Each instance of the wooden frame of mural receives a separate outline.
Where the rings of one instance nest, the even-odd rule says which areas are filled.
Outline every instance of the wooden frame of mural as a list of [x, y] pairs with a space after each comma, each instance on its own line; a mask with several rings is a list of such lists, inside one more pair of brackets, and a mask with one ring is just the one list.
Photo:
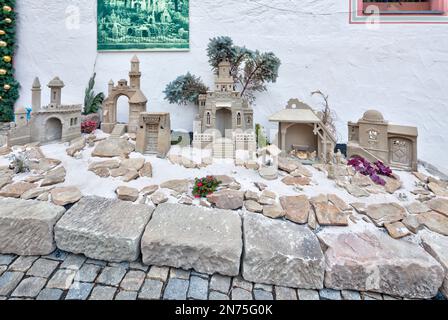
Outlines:
[[97, 45], [99, 51], [144, 51], [148, 50], [157, 51], [185, 51], [189, 50], [189, 0], [97, 0]]

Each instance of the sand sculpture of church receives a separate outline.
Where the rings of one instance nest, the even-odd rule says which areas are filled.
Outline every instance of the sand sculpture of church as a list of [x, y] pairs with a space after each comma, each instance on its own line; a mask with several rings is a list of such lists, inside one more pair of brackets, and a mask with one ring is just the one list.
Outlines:
[[56, 76], [48, 85], [51, 95], [50, 100], [50, 104], [42, 106], [41, 101], [41, 95], [42, 91], [39, 79], [35, 78], [32, 88], [32, 110], [30, 119], [28, 119], [26, 110], [22, 108], [15, 110], [15, 122], [9, 131], [7, 138], [9, 146], [22, 145], [35, 142], [48, 143], [57, 141], [66, 142], [73, 140], [81, 136], [81, 116], [82, 104], [72, 105], [64, 105], [61, 103], [62, 97], [62, 88], [66, 85]]
[[141, 81], [140, 62], [136, 55], [131, 59], [131, 70], [129, 73], [129, 85], [126, 79], [119, 80], [117, 85], [115, 85], [112, 79], [108, 85], [108, 96], [103, 103], [103, 121], [101, 129], [107, 133], [112, 133], [117, 124], [117, 101], [122, 96], [126, 96], [129, 100], [129, 122], [125, 124], [127, 132], [136, 134], [139, 126], [140, 116], [141, 112], [146, 112], [147, 104], [147, 99], [140, 88]]
[[199, 112], [195, 119], [193, 133], [193, 146], [196, 148], [207, 149], [211, 149], [214, 157], [219, 158], [233, 158], [237, 150], [244, 150], [254, 152], [256, 151], [256, 141], [253, 118], [254, 113], [252, 108], [249, 104], [241, 95], [241, 93], [235, 90], [234, 80], [231, 74], [231, 63], [227, 60], [223, 60], [219, 65], [216, 76], [214, 90], [210, 91], [205, 94], [199, 96]]

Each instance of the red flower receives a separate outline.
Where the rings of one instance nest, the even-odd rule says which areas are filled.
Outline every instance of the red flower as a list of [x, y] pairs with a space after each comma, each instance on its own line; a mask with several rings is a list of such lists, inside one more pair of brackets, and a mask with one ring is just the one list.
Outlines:
[[199, 187], [202, 187], [203, 185], [204, 184], [200, 182], [196, 185]]

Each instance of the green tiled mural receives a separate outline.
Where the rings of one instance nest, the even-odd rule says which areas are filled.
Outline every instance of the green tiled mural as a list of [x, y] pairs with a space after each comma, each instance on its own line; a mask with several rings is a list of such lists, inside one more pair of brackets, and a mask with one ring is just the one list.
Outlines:
[[98, 50], [102, 51], [115, 50], [189, 50], [189, 0], [98, 0]]

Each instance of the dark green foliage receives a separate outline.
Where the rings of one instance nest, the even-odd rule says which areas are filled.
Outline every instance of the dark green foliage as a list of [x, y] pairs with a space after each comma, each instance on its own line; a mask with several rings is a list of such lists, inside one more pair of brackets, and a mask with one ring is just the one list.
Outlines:
[[[14, 105], [19, 96], [19, 83], [15, 80], [14, 75], [13, 61], [6, 61], [4, 57], [9, 57], [14, 58], [14, 51], [16, 47], [16, 15], [14, 11], [15, 7], [15, 0], [3, 0], [0, 10], [0, 29], [6, 34], [0, 35], [0, 41], [5, 42], [7, 46], [0, 46], [0, 69], [5, 70], [7, 74], [3, 75], [0, 75], [0, 122], [9, 122], [14, 120]], [[3, 9], [6, 6], [10, 6], [13, 10], [9, 12]], [[9, 18], [11, 22], [7, 22]]]
[[95, 93], [93, 89], [95, 84], [95, 80], [96, 74], [95, 72], [91, 78], [90, 78], [88, 86], [85, 91], [84, 108], [83, 114], [87, 115], [90, 114], [97, 113], [99, 109], [100, 109], [105, 98], [105, 96], [103, 92], [96, 94]]
[[198, 99], [200, 94], [204, 94], [208, 91], [208, 87], [203, 83], [200, 77], [197, 77], [189, 73], [185, 75], [180, 76], [175, 80], [168, 84], [164, 92], [166, 100], [173, 104], [184, 104], [193, 103], [198, 105]]

